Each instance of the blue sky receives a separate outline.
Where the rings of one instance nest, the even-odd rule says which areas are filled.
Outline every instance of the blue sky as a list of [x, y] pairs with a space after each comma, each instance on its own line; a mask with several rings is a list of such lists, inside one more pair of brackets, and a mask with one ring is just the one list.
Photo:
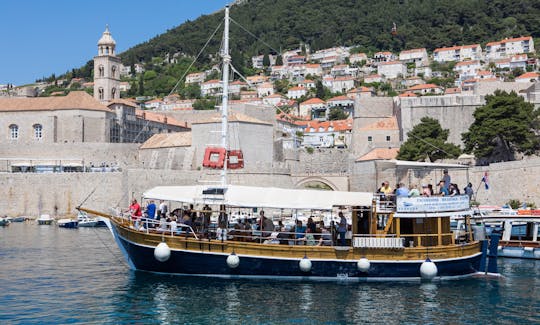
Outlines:
[[0, 3], [0, 27], [2, 38], [0, 49], [0, 84], [8, 84], [21, 85], [33, 82], [37, 79], [49, 76], [53, 73], [58, 75], [82, 66], [97, 54], [97, 43], [105, 28], [108, 23], [111, 33], [117, 44], [117, 53], [121, 53], [133, 46], [148, 40], [177, 26], [188, 20], [193, 20], [202, 15], [213, 13], [232, 1], [220, 0], [94, 0], [87, 1], [75, 0], [7, 0]]

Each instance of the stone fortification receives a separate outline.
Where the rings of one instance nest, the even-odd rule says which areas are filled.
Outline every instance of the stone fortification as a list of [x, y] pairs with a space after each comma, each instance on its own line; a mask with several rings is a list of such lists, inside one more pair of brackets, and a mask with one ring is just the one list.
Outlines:
[[400, 98], [396, 106], [396, 115], [400, 124], [400, 136], [403, 142], [407, 140], [407, 134], [415, 125], [419, 124], [422, 117], [430, 117], [439, 121], [443, 129], [450, 129], [448, 141], [461, 146], [461, 133], [468, 131], [469, 126], [474, 122], [473, 114], [476, 108], [485, 104], [484, 97], [476, 95], [464, 96], [434, 96], [414, 97]]
[[134, 167], [139, 165], [137, 148], [141, 145], [139, 144], [95, 143], [68, 143], [64, 144], [56, 143], [37, 143], [15, 144], [12, 143], [8, 144], [0, 144], [0, 152], [2, 153], [0, 161], [0, 171], [8, 171], [10, 164], [22, 160], [29, 161], [33, 159], [40, 160], [80, 160], [84, 165], [88, 167], [92, 164], [99, 166], [103, 163], [110, 166], [114, 164], [122, 168], [130, 167]]

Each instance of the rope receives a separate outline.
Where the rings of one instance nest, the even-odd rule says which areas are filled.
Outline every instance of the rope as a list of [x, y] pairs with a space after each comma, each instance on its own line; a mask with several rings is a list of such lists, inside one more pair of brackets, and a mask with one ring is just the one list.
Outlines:
[[92, 229], [96, 235], [96, 236], [100, 241], [103, 245], [111, 254], [117, 261], [127, 266], [127, 263], [121, 258], [117, 256], [103, 240], [98, 234], [98, 233], [95, 228], [96, 227], [91, 227], [94, 229]]
[[169, 95], [171, 95], [177, 88], [180, 83], [185, 77], [190, 70], [194, 63], [198, 60], [202, 53], [206, 48], [211, 40], [215, 35], [223, 23], [223, 20], [216, 28], [212, 34], [206, 42], [195, 58], [178, 81], [170, 92]]
[[275, 49], [263, 40], [258, 37], [252, 33], [240, 24], [233, 19], [231, 18], [229, 18], [229, 20], [238, 26], [247, 33], [259, 41], [260, 41], [269, 48], [276, 52], [277, 53], [281, 56], [282, 55], [281, 51], [279, 51]]

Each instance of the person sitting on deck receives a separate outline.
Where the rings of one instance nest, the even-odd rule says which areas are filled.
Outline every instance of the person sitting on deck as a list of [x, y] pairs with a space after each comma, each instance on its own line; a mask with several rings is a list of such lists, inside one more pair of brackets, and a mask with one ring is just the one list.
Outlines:
[[439, 185], [439, 195], [442, 196], [448, 196], [449, 194], [448, 188], [446, 188], [444, 184], [445, 184], [443, 180], [441, 180], [438, 185]]
[[416, 184], [412, 184], [411, 187], [410, 191], [408, 193], [408, 197], [413, 197], [420, 196], [420, 192], [417, 187]]
[[314, 246], [316, 245], [316, 241], [315, 240], [314, 235], [310, 228], [308, 227], [306, 230], [306, 234], [304, 238], [306, 245], [310, 246]]
[[302, 221], [298, 220], [297, 221], [296, 225], [294, 229], [296, 242], [298, 244], [302, 244], [301, 240], [303, 240], [305, 236], [306, 230], [306, 226], [305, 228], [302, 224]]
[[328, 229], [324, 227], [321, 227], [321, 231], [320, 238], [318, 244], [318, 246], [331, 246], [332, 244], [332, 236]]

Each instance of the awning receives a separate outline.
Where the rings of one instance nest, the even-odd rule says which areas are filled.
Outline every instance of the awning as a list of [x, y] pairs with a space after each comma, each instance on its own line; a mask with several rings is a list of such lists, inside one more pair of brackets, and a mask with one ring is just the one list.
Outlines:
[[[296, 189], [287, 189], [271, 187], [257, 187], [233, 185], [226, 186], [225, 195], [203, 195], [203, 189], [210, 188], [207, 186], [164, 186], [156, 187], [144, 193], [142, 197], [155, 199], [188, 203], [211, 203], [212, 201], [230, 206], [247, 207], [272, 208], [301, 209], [310, 209], [329, 210], [337, 206], [372, 206], [373, 193], [361, 192], [325, 191], [318, 190]], [[223, 199], [218, 201], [214, 201], [217, 198]]]

